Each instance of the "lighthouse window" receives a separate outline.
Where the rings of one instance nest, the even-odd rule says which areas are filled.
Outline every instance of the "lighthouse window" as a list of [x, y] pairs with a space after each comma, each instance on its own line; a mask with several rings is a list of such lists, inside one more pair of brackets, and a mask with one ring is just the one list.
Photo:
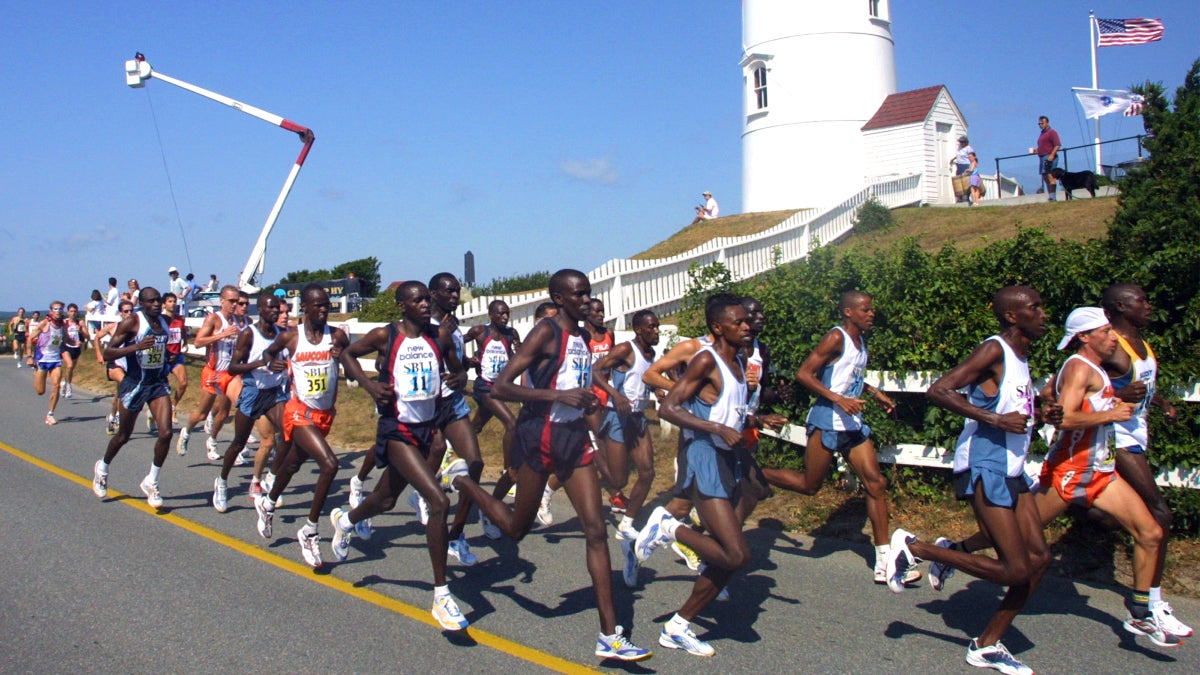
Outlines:
[[874, 18], [887, 20], [886, 12], [887, 14], [886, 0], [868, 0], [868, 7], [869, 15]]
[[756, 101], [756, 107], [761, 110], [768, 108], [767, 79], [767, 69], [763, 66], [759, 66], [754, 71], [754, 89]]

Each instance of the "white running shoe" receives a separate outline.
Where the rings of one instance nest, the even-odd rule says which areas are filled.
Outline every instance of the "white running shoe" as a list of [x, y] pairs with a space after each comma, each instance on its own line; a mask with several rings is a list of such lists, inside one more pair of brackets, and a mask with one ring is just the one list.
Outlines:
[[206, 440], [207, 458], [211, 461], [219, 461], [223, 459], [223, 454], [219, 452], [216, 440], [211, 436]]
[[422, 525], [427, 525], [429, 516], [428, 508], [428, 504], [415, 489], [412, 489], [407, 500], [410, 507], [414, 510]]
[[890, 543], [890, 549], [885, 558], [885, 580], [890, 590], [895, 593], [902, 593], [905, 587], [905, 579], [910, 568], [921, 562], [909, 551], [908, 544], [918, 540], [915, 536], [903, 529], [898, 529], [893, 532]]
[[65, 398], [69, 399], [73, 398], [73, 389], [71, 383], [65, 383], [65, 392], [64, 394]]
[[107, 495], [107, 473], [101, 472], [101, 465], [104, 460], [97, 460], [94, 466], [93, 485], [93, 492], [97, 498], [104, 499]]
[[637, 529], [631, 526], [626, 526], [623, 530], [619, 522], [614, 529], [614, 538], [619, 541], [631, 541], [636, 540], [639, 533]]
[[163, 500], [160, 494], [157, 482], [151, 482], [148, 475], [142, 481], [139, 486], [141, 490], [145, 495], [147, 499], [147, 503], [152, 507], [159, 508], [163, 505]]
[[995, 669], [1006, 675], [1033, 675], [1033, 669], [1025, 665], [1015, 658], [999, 640], [993, 645], [985, 647], [978, 646], [975, 638], [969, 644], [965, 659], [968, 664], [977, 667]]
[[330, 519], [333, 526], [333, 535], [331, 541], [331, 545], [334, 556], [339, 561], [343, 561], [347, 559], [349, 551], [349, 544], [353, 534], [353, 530], [346, 530], [341, 527], [340, 522], [341, 516], [347, 512], [344, 508], [338, 507], [332, 510], [330, 514]]
[[715, 651], [713, 647], [707, 643], [698, 639], [689, 627], [678, 633], [668, 631], [668, 624], [664, 625], [659, 637], [659, 644], [670, 649], [682, 649], [691, 654], [704, 657], [710, 657], [714, 655]]
[[368, 518], [354, 524], [354, 531], [357, 536], [365, 541], [370, 540], [373, 535], [373, 526], [372, 519]]
[[61, 382], [59, 386], [59, 395], [65, 397], [66, 395], [67, 382]]
[[187, 454], [187, 448], [190, 437], [188, 430], [184, 429], [180, 431], [180, 434], [176, 446], [177, 455], [183, 456]]
[[247, 439], [247, 444], [259, 444], [260, 440], [255, 433], [252, 432]]
[[268, 539], [272, 538], [273, 527], [274, 505], [266, 494], [261, 494], [255, 501], [255, 508], [258, 517], [256, 527], [261, 537]]
[[[873, 573], [873, 579], [875, 584], [883, 585], [887, 583], [886, 570], [886, 561], [883, 557], [877, 560]], [[903, 582], [906, 587], [910, 587], [920, 582], [923, 577], [923, 573], [913, 565], [907, 569], [904, 575]]]
[[457, 493], [458, 489], [454, 485], [454, 479], [460, 476], [468, 476], [468, 466], [465, 460], [460, 459], [456, 459], [449, 464], [441, 474], [440, 483], [443, 490], [448, 493]]
[[1152, 612], [1143, 619], [1136, 619], [1129, 614], [1123, 623], [1126, 631], [1135, 635], [1142, 635], [1150, 639], [1153, 644], [1162, 647], [1175, 647], [1184, 643], [1180, 637], [1166, 631], [1155, 614]]
[[46, 413], [46, 415], [44, 419], [44, 423], [49, 426], [57, 425], [57, 422], [52, 411]]
[[544, 492], [536, 517], [538, 521], [544, 526], [551, 526], [554, 522], [553, 515], [551, 509], [551, 503], [553, 495], [553, 491]]
[[228, 507], [227, 490], [227, 483], [218, 476], [214, 481], [214, 487], [212, 499], [212, 504], [215, 510], [220, 513], [225, 513]]
[[297, 537], [300, 545], [303, 558], [307, 564], [314, 568], [319, 568], [323, 565], [319, 545], [320, 538], [318, 533], [306, 534], [303, 527], [297, 532]]
[[640, 562], [637, 558], [634, 552], [634, 542], [629, 539], [621, 540], [621, 549], [624, 559], [624, 564], [622, 572], [623, 580], [627, 587], [632, 588], [636, 588], [638, 583], [638, 571], [640, 566]]
[[[934, 561], [930, 563], [929, 574], [929, 581], [932, 588], [936, 591], [941, 591], [944, 587], [946, 581], [953, 576], [955, 572], [955, 568], [950, 565]], [[936, 546], [947, 549], [955, 549], [955, 543], [951, 540], [945, 537], [939, 537], [935, 542]]]
[[364, 484], [356, 475], [350, 478], [350, 490], [349, 501], [351, 510], [358, 507], [363, 501]]
[[251, 464], [254, 458], [254, 452], [249, 451], [248, 449], [244, 449], [238, 453], [234, 460], [233, 466], [245, 466]]
[[479, 516], [481, 526], [484, 534], [488, 539], [495, 540], [502, 538], [503, 534], [499, 527], [494, 524], [486, 515], [481, 512]]
[[674, 538], [667, 534], [665, 524], [674, 517], [662, 506], [657, 506], [651, 514], [646, 525], [636, 537], [635, 546], [635, 553], [640, 563], [648, 560], [655, 549], [667, 543], [673, 542]]
[[214, 422], [213, 413], [210, 411], [207, 416], [205, 421], [203, 430], [207, 434], [212, 435], [213, 424]]
[[1172, 608], [1170, 604], [1164, 601], [1159, 602], [1151, 605], [1151, 612], [1162, 627], [1164, 631], [1173, 635], [1180, 637], [1189, 637], [1193, 635], [1193, 629], [1180, 621], [1174, 617]]
[[145, 421], [146, 427], [149, 433], [155, 433], [157, 430], [155, 422], [152, 415], [147, 411], [147, 416], [146, 414]]
[[431, 613], [444, 630], [462, 630], [467, 628], [469, 624], [461, 612], [452, 596], [448, 594], [440, 597], [435, 597]]
[[625, 637], [621, 626], [617, 626], [614, 635], [599, 635], [595, 651], [596, 656], [604, 658], [613, 658], [625, 661], [641, 661], [649, 658], [653, 655], [650, 650], [638, 647], [632, 643]]
[[[272, 491], [276, 476], [269, 471], [268, 471], [261, 477], [261, 482], [264, 494], [268, 495]], [[284, 502], [282, 493], [274, 502], [275, 507], [278, 508], [282, 507]]]
[[474, 566], [478, 561], [477, 556], [471, 552], [469, 545], [464, 536], [461, 532], [458, 538], [449, 542], [448, 547], [448, 554], [452, 556], [465, 566]]

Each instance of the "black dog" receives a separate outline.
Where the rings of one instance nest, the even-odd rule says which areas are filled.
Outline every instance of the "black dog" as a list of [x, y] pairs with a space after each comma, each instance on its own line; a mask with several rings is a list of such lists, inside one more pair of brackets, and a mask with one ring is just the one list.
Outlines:
[[1078, 189], [1086, 189], [1092, 198], [1095, 198], [1098, 185], [1094, 172], [1088, 170], [1077, 172], [1067, 172], [1060, 168], [1055, 168], [1050, 173], [1061, 186], [1065, 192], [1065, 199], [1072, 199], [1072, 191]]

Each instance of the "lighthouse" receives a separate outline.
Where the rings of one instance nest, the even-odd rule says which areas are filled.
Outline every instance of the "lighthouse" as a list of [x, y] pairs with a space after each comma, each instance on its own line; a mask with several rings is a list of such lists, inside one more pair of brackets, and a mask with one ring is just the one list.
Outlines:
[[742, 60], [744, 109], [743, 148], [743, 211], [750, 212], [819, 207], [844, 198], [862, 187], [867, 176], [863, 128], [888, 96], [897, 92], [889, 0], [742, 0], [743, 50]]

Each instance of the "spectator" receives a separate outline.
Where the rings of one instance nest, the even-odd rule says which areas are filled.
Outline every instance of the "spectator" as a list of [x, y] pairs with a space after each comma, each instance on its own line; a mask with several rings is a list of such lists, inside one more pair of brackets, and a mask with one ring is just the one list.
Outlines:
[[135, 312], [140, 308], [139, 296], [141, 288], [137, 278], [131, 278], [128, 283], [128, 291], [120, 295], [121, 299], [130, 302], [134, 307]]
[[219, 290], [219, 285], [218, 280], [216, 274], [211, 274], [206, 290], [210, 292], [215, 292]]
[[105, 297], [105, 306], [104, 311], [105, 315], [116, 317], [118, 308], [121, 297], [120, 291], [117, 288], [117, 280], [114, 276], [108, 278], [109, 287]]
[[1042, 115], [1037, 123], [1041, 130], [1035, 151], [1039, 157], [1039, 170], [1048, 195], [1048, 201], [1056, 202], [1056, 180], [1050, 172], [1057, 166], [1057, 155], [1061, 145], [1059, 136], [1055, 130], [1050, 127], [1048, 117]]
[[[94, 289], [91, 293], [90, 300], [85, 306], [85, 312], [89, 315], [96, 315], [105, 313], [105, 305], [103, 297], [98, 289]], [[99, 330], [100, 326], [100, 322], [96, 320], [88, 320], [89, 332], [93, 333]]]
[[970, 163], [968, 169], [969, 175], [970, 195], [970, 205], [975, 206], [979, 204], [983, 194], [983, 189], [977, 156], [972, 150], [969, 154]]
[[187, 317], [187, 300], [190, 298], [191, 286], [188, 282], [181, 278], [178, 269], [172, 265], [168, 270], [170, 281], [168, 285], [168, 290], [176, 295], [177, 299], [177, 303], [175, 311], [178, 316]]
[[701, 194], [706, 199], [705, 204], [695, 207], [696, 212], [696, 216], [692, 224], [694, 224], [719, 217], [719, 206], [711, 192], [706, 191]]

